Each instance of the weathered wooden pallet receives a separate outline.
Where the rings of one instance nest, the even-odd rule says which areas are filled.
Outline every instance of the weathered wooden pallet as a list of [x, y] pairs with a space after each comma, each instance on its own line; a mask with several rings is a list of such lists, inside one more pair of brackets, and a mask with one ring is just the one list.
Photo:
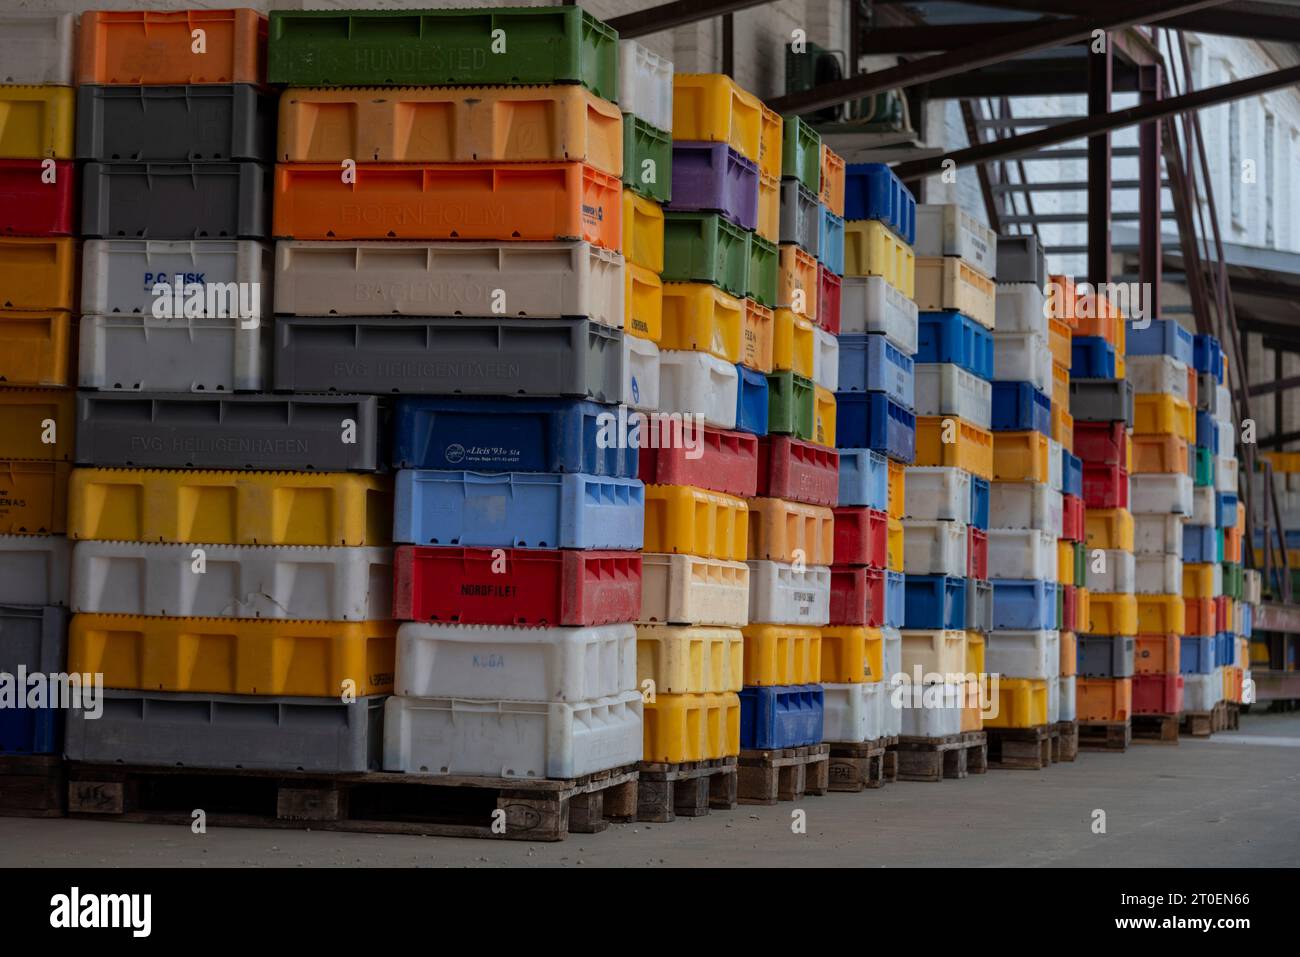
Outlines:
[[990, 768], [1005, 769], [1039, 770], [1048, 767], [1052, 762], [1052, 725], [1042, 725], [1029, 728], [998, 728], [988, 729], [988, 759]]
[[1130, 722], [1081, 722], [1079, 724], [1079, 749], [1089, 751], [1125, 751], [1132, 742], [1132, 727]]
[[1219, 730], [1215, 725], [1216, 714], [1214, 710], [1201, 712], [1184, 712], [1180, 714], [1180, 733], [1192, 737], [1209, 737], [1215, 730]]
[[718, 759], [674, 764], [643, 762], [639, 765], [638, 792], [636, 814], [638, 822], [671, 823], [677, 816], [692, 817], [707, 815], [710, 810], [729, 810], [737, 807], [737, 757], [731, 756]]
[[1133, 741], [1177, 745], [1179, 738], [1179, 714], [1134, 714], [1131, 719]]
[[1224, 722], [1222, 730], [1238, 730], [1240, 722], [1241, 704], [1237, 702], [1228, 701], [1220, 702], [1223, 706], [1223, 720]]
[[848, 743], [834, 742], [830, 743], [829, 785], [830, 791], [858, 792], [868, 789], [879, 789], [886, 783], [885, 767], [887, 750], [881, 739], [860, 743]]
[[1053, 760], [1061, 762], [1074, 762], [1077, 758], [1079, 747], [1079, 726], [1077, 720], [1058, 722], [1054, 727], [1057, 733], [1052, 740], [1052, 744], [1054, 751]]
[[58, 818], [66, 815], [66, 765], [61, 755], [0, 755], [0, 816], [17, 817]]
[[937, 782], [946, 779], [962, 779], [973, 773], [985, 773], [988, 767], [988, 744], [987, 731], [954, 734], [936, 738], [900, 737], [892, 750], [896, 754], [898, 779], [906, 781]]
[[737, 792], [739, 804], [775, 805], [779, 801], [795, 800], [807, 794], [824, 795], [829, 788], [830, 747], [827, 743], [795, 748], [763, 750], [741, 750], [738, 763]]

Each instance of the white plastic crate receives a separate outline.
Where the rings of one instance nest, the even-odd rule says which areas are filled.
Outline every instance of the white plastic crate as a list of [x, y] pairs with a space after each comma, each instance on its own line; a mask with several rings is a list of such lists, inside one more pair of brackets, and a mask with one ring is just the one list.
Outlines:
[[[240, 283], [259, 288], [260, 296], [247, 302], [233, 296], [229, 307], [238, 309], [241, 315], [256, 313], [260, 320], [272, 324], [273, 252], [271, 245], [249, 240], [189, 240], [97, 239], [87, 241], [82, 245], [81, 310], [86, 315], [134, 314], [151, 315], [156, 299], [152, 291], [157, 284], [172, 285], [176, 275], [202, 274], [202, 285]], [[335, 259], [322, 275], [336, 275], [339, 270]], [[369, 302], [371, 312], [382, 311], [377, 303]]]
[[1259, 604], [1261, 600], [1262, 577], [1258, 571], [1253, 569], [1245, 569], [1243, 573], [1243, 585], [1242, 602], [1250, 604]]
[[[1129, 475], [1130, 487], [1130, 511], [1136, 514], [1177, 514], [1188, 516], [1193, 515], [1193, 481], [1190, 475], [1179, 473], [1135, 473]], [[1214, 489], [1208, 489], [1212, 499]], [[1212, 518], [1209, 524], [1214, 524]]]
[[71, 558], [71, 542], [63, 535], [6, 535], [0, 535], [0, 604], [51, 605], [67, 606], [69, 601]]
[[1225, 385], [1216, 385], [1216, 396], [1214, 418], [1217, 423], [1231, 424], [1232, 415], [1231, 394], [1229, 387]]
[[990, 486], [990, 528], [1040, 529], [1059, 539], [1062, 530], [1063, 512], [1062, 494], [1043, 483], [1021, 482], [993, 482]]
[[658, 410], [660, 401], [660, 351], [654, 342], [638, 337], [624, 334], [623, 339], [623, 390], [622, 403], [636, 410], [651, 412]]
[[1192, 506], [1186, 514], [1190, 516], [1191, 524], [1207, 526], [1216, 526], [1216, 517], [1215, 492], [1213, 488], [1205, 486], [1199, 486], [1194, 488], [1192, 495]]
[[914, 251], [917, 256], [933, 257], [942, 256], [957, 256], [988, 278], [994, 277], [997, 257], [997, 234], [956, 204], [917, 204], [915, 214], [915, 238]]
[[919, 363], [914, 365], [915, 397], [915, 410], [917, 415], [932, 416], [938, 415], [959, 417], [983, 429], [990, 429], [991, 423], [992, 384], [953, 363]]
[[1215, 421], [1215, 427], [1218, 434], [1217, 441], [1218, 450], [1217, 454], [1229, 456], [1235, 455], [1236, 443], [1236, 433], [1233, 423], [1229, 421]]
[[659, 412], [704, 413], [706, 424], [722, 429], [734, 429], [736, 419], [738, 388], [738, 374], [735, 366], [721, 359], [702, 352], [683, 350], [660, 350], [660, 364], [659, 387]]
[[910, 356], [915, 355], [918, 347], [918, 308], [915, 302], [880, 276], [844, 277], [841, 284], [841, 334], [882, 333], [896, 346]]
[[1001, 630], [988, 633], [985, 637], [985, 670], [989, 673], [996, 673], [1005, 678], [1049, 679], [1058, 675], [1060, 665], [1059, 632], [1054, 630], [1041, 630], [1025, 631]]
[[1046, 338], [1033, 333], [1006, 333], [994, 332], [994, 369], [993, 380], [998, 381], [1028, 381], [1045, 394], [1051, 395], [1052, 379], [1052, 358]]
[[851, 743], [863, 743], [885, 737], [884, 711], [888, 704], [890, 689], [886, 682], [864, 683], [827, 683], [822, 685], [824, 706], [823, 740], [828, 742]]
[[[1134, 514], [1134, 553], [1139, 554], [1159, 555], [1166, 554], [1181, 557], [1183, 548], [1183, 528], [1184, 518], [1180, 515], [1162, 514], [1158, 515], [1142, 514]], [[1177, 590], [1181, 592], [1181, 584]]]
[[1021, 580], [1036, 579], [1058, 581], [1058, 560], [1057, 537], [1046, 531], [1032, 528], [998, 528], [990, 527], [987, 532], [988, 542], [988, 561], [990, 577]]
[[969, 523], [971, 516], [972, 495], [970, 473], [955, 467], [908, 466], [905, 471], [905, 518], [919, 520], [943, 520]]
[[641, 692], [629, 691], [621, 695], [576, 702], [557, 702], [416, 698], [394, 695], [386, 702], [384, 720], [384, 770], [416, 773], [484, 775], [494, 777], [570, 778], [639, 762], [643, 747]]
[[647, 553], [642, 554], [641, 622], [741, 627], [748, 623], [750, 569], [746, 563], [681, 554]]
[[[903, 689], [900, 713], [900, 735], [908, 737], [943, 737], [960, 733], [964, 684], [946, 683], [933, 689], [910, 687]], [[940, 706], [936, 707], [926, 706], [926, 701], [938, 702]]]
[[1206, 674], [1184, 674], [1183, 712], [1210, 712], [1222, 695], [1222, 668], [1216, 668], [1213, 672]]
[[903, 520], [904, 532], [904, 572], [910, 575], [945, 575], [963, 577], [967, 574], [967, 560], [968, 524], [954, 521], [905, 519]]
[[814, 327], [814, 383], [831, 392], [837, 391], [839, 382], [839, 348], [837, 336], [819, 327]]
[[0, 84], [74, 86], [74, 18], [72, 14], [7, 11], [0, 13]]
[[961, 630], [906, 630], [901, 631], [901, 671], [912, 682], [934, 683], [949, 675], [964, 675], [966, 671], [966, 632]]
[[1046, 678], [1047, 696], [1047, 724], [1055, 724], [1060, 721], [1061, 695], [1059, 680], [1060, 675]]
[[747, 561], [750, 572], [749, 583], [749, 621], [757, 623], [821, 626], [829, 623], [830, 568], [821, 566], [808, 566], [797, 572], [792, 564], [765, 560]]
[[671, 132], [672, 126], [674, 67], [672, 61], [655, 53], [633, 40], [621, 39], [619, 47], [619, 105], [622, 112], [634, 115], [660, 130]]
[[1186, 364], [1170, 355], [1160, 354], [1156, 355], [1131, 355], [1126, 358], [1126, 377], [1133, 385], [1134, 393], [1154, 393], [1172, 395], [1185, 401], [1189, 400], [1189, 390]]
[[1059, 686], [1060, 704], [1059, 721], [1074, 721], [1077, 716], [1077, 693], [1076, 676], [1059, 676], [1056, 680]]
[[1019, 282], [1015, 283], [999, 283], [996, 287], [996, 297], [995, 332], [1036, 334], [1046, 340], [1049, 328], [1045, 295], [1042, 288], [1032, 283]]
[[239, 318], [155, 318], [151, 315], [121, 315], [103, 316], [83, 315], [79, 322], [78, 383], [82, 388], [142, 392], [184, 392], [261, 391], [268, 382], [271, 324], [258, 320], [257, 328], [246, 328]]
[[1227, 457], [1220, 455], [1215, 457], [1215, 491], [1236, 493], [1238, 489], [1238, 460], [1234, 457]]
[[[1136, 586], [1135, 557], [1133, 553], [1117, 549], [1089, 549], [1087, 557], [1087, 586], [1090, 592], [1100, 594], [1133, 594]], [[1095, 555], [1098, 551], [1102, 552], [1101, 556]]]
[[895, 627], [886, 626], [881, 628], [882, 642], [882, 669], [885, 679], [889, 680], [902, 672], [902, 653], [901, 630]]
[[1063, 493], [1063, 478], [1064, 464], [1061, 444], [1054, 439], [1048, 438], [1049, 450], [1049, 471], [1048, 485], [1053, 489]]
[[1135, 571], [1135, 590], [1137, 594], [1181, 594], [1183, 565], [1180, 555], [1155, 553], [1134, 555]]

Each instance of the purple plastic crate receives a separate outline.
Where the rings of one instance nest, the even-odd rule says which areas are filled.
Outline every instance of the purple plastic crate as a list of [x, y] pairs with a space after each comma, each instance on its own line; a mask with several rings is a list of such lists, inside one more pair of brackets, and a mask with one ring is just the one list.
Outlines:
[[717, 212], [743, 228], [754, 231], [757, 227], [759, 182], [757, 165], [722, 142], [673, 142], [672, 179], [672, 199], [667, 208], [672, 210]]

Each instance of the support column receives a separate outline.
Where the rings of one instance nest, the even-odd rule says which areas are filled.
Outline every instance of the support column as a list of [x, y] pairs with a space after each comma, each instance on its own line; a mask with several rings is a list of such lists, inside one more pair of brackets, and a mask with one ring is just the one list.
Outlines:
[[[1088, 245], [1087, 279], [1094, 284], [1110, 282], [1111, 276], [1111, 142], [1110, 131], [1088, 137], [1087, 144], [1088, 208], [1087, 213]], [[1096, 52], [1090, 43], [1088, 86], [1088, 116], [1094, 116], [1110, 112], [1113, 81], [1112, 37], [1107, 33], [1104, 38], [1102, 52]]]
[[[1161, 188], [1162, 120], [1157, 119], [1141, 125], [1139, 133], [1139, 275], [1145, 291], [1149, 291], [1148, 314], [1151, 319], [1162, 318], [1161, 299], [1162, 269], [1162, 193]], [[1140, 100], [1144, 103], [1164, 98], [1163, 68], [1157, 64], [1139, 67]]]

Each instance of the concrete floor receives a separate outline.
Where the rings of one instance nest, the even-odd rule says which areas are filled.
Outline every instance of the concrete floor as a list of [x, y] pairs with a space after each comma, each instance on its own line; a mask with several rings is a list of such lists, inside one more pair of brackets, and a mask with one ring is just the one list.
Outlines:
[[[747, 865], [846, 866], [1297, 866], [1300, 856], [1300, 714], [1244, 715], [1240, 731], [1168, 746], [1137, 745], [1125, 754], [1082, 753], [1077, 761], [1040, 772], [999, 771], [941, 784], [901, 783], [858, 794], [832, 794], [774, 807], [744, 808], [664, 825], [615, 825], [602, 834], [575, 836], [560, 844], [546, 844], [279, 830], [213, 828], [199, 836], [184, 827], [59, 820], [39, 821], [0, 818], [0, 865], [95, 867], [136, 866], [743, 866]], [[807, 833], [791, 833], [792, 810], [806, 811]], [[1095, 834], [1091, 827], [1096, 808], [1106, 812], [1106, 834]]]

